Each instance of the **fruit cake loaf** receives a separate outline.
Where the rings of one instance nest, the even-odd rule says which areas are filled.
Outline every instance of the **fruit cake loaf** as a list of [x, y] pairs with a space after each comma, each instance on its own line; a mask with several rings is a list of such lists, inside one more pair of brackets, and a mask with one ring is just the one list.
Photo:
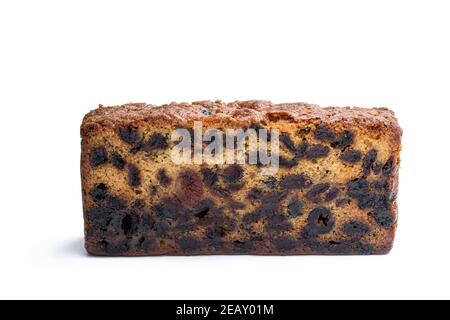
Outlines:
[[[385, 254], [391, 250], [397, 222], [397, 206], [396, 201], [402, 132], [392, 111], [385, 108], [366, 109], [329, 107], [325, 108], [303, 103], [275, 104], [265, 101], [252, 101], [225, 103], [217, 100], [190, 103], [174, 103], [167, 105], [128, 104], [114, 107], [100, 107], [86, 115], [81, 126], [82, 147], [81, 164], [82, 188], [85, 228], [85, 247], [90, 254], [104, 256], [186, 255], [221, 254], [294, 255], [305, 254], [336, 255], [359, 254]], [[264, 173], [267, 162], [262, 163], [258, 155], [256, 163], [214, 163], [198, 162], [174, 163], [172, 153], [178, 141], [173, 139], [173, 131], [184, 128], [193, 138], [195, 123], [201, 123], [203, 130], [214, 129], [224, 132], [228, 129], [266, 129], [279, 134], [258, 136], [274, 149], [267, 151], [278, 160], [278, 170]], [[246, 160], [252, 149], [246, 148]], [[279, 143], [272, 144], [274, 137]]]

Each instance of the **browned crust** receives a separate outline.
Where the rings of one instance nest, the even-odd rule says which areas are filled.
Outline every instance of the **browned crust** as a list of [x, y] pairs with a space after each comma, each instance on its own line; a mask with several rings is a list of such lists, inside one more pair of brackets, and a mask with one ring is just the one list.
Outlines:
[[131, 103], [120, 106], [110, 107], [101, 106], [85, 115], [81, 129], [81, 136], [86, 136], [95, 131], [97, 126], [114, 127], [121, 125], [134, 124], [141, 122], [150, 122], [154, 125], [179, 124], [195, 121], [201, 121], [206, 124], [225, 125], [229, 127], [241, 127], [257, 122], [273, 122], [284, 121], [297, 123], [313, 121], [331, 125], [338, 124], [343, 127], [358, 125], [374, 130], [387, 128], [400, 140], [402, 133], [395, 116], [394, 112], [386, 108], [333, 107], [321, 108], [317, 105], [304, 103], [292, 103], [274, 104], [268, 101], [253, 100], [251, 101], [239, 101], [228, 103], [220, 101], [205, 101], [189, 103], [174, 103], [158, 106], [142, 103]]

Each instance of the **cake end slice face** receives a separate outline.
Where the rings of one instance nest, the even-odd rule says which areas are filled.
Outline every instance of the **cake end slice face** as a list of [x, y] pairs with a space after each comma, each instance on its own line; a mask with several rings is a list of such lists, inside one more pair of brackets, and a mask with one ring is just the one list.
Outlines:
[[273, 104], [266, 101], [252, 101], [225, 103], [217, 100], [156, 106], [144, 104], [130, 104], [113, 107], [100, 107], [86, 115], [81, 126], [81, 171], [86, 250], [92, 255], [107, 256], [202, 255], [213, 254], [298, 255], [363, 255], [388, 253], [392, 249], [397, 223], [397, 197], [402, 131], [393, 112], [385, 108], [325, 108], [303, 103]]

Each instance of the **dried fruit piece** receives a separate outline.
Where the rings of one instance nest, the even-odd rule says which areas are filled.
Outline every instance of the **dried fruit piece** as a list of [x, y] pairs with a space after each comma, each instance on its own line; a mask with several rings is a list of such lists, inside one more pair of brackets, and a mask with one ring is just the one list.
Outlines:
[[350, 236], [355, 237], [353, 236], [360, 237], [361, 237], [365, 235], [370, 231], [369, 227], [365, 224], [361, 222], [355, 221], [351, 221], [346, 223], [343, 227], [343, 232]]
[[363, 178], [358, 178], [356, 179], [351, 181], [347, 183], [348, 192], [347, 192], [349, 196], [356, 199], [370, 192], [369, 188], [369, 184], [367, 180]]
[[297, 200], [294, 200], [288, 204], [288, 213], [293, 217], [297, 217], [302, 215], [303, 213], [303, 205], [301, 201]]
[[108, 187], [103, 183], [99, 183], [92, 191], [91, 189], [91, 195], [94, 199], [95, 200], [99, 201], [100, 200], [104, 200], [106, 196], [108, 191]]
[[316, 129], [315, 134], [316, 139], [323, 141], [327, 141], [330, 142], [332, 147], [338, 149], [344, 150], [354, 143], [354, 134], [350, 131], [346, 130], [340, 133], [341, 134], [336, 134], [323, 125], [319, 125]]
[[305, 139], [307, 135], [311, 132], [311, 127], [305, 127], [298, 130], [298, 135], [303, 139]]
[[284, 133], [280, 135], [280, 140], [289, 151], [294, 152], [296, 151], [296, 147], [294, 142], [292, 140], [288, 134]]
[[324, 201], [327, 202], [331, 201], [338, 197], [340, 191], [338, 187], [333, 187], [325, 194], [324, 199]]
[[379, 175], [382, 171], [383, 167], [383, 164], [379, 162], [377, 162], [373, 164], [372, 167], [373, 172], [375, 175]]
[[350, 131], [343, 131], [331, 144], [332, 147], [338, 149], [344, 150], [353, 144], [354, 140], [354, 134]]
[[108, 156], [105, 147], [98, 147], [91, 150], [89, 157], [89, 159], [91, 166], [95, 167], [106, 163], [108, 160]]
[[205, 216], [211, 213], [211, 211], [214, 207], [214, 202], [210, 199], [206, 199], [201, 201], [192, 209], [192, 211], [193, 215], [198, 218], [201, 219], [205, 218]]
[[190, 237], [184, 237], [177, 240], [176, 241], [177, 245], [179, 245], [182, 250], [191, 251], [199, 249], [201, 246], [201, 242], [197, 238], [189, 236]]
[[326, 127], [322, 125], [318, 125], [316, 129], [315, 134], [316, 139], [323, 141], [327, 141], [331, 142], [335, 141], [336, 137], [334, 133]]
[[320, 252], [323, 246], [321, 244], [317, 239], [317, 233], [314, 233], [310, 228], [306, 228], [301, 231], [300, 235], [299, 240], [304, 247], [311, 249], [315, 251]]
[[156, 220], [149, 214], [147, 213], [143, 215], [141, 222], [143, 228], [149, 230], [155, 229], [154, 228]]
[[334, 241], [332, 240], [323, 246], [331, 253], [334, 254], [340, 254], [342, 255], [351, 254], [351, 249], [350, 245], [346, 242], [338, 241]]
[[360, 151], [354, 150], [348, 150], [344, 152], [343, 152], [340, 158], [343, 161], [350, 164], [354, 164], [360, 161], [362, 157], [362, 153]]
[[308, 191], [308, 192], [306, 195], [307, 199], [311, 201], [312, 202], [317, 203], [321, 201], [321, 200], [320, 196], [330, 188], [330, 184], [328, 183], [323, 183], [315, 185]]
[[313, 234], [324, 234], [330, 232], [333, 228], [335, 223], [335, 219], [333, 213], [327, 208], [323, 207], [319, 207], [312, 210], [308, 218], [308, 226]]
[[111, 157], [111, 162], [117, 169], [122, 170], [123, 170], [126, 164], [126, 162], [123, 158], [122, 156], [117, 153], [113, 153]]
[[390, 211], [385, 209], [379, 208], [381, 209], [375, 210], [372, 214], [372, 215], [375, 220], [377, 224], [383, 228], [388, 229], [392, 227], [394, 223], [394, 219]]
[[294, 157], [293, 159], [288, 159], [283, 156], [279, 156], [279, 165], [281, 168], [285, 168], [289, 169], [293, 168], [298, 165], [298, 159]]
[[383, 175], [388, 176], [390, 176], [392, 174], [394, 159], [392, 158], [390, 158], [385, 164], [382, 169], [383, 173]]
[[128, 242], [125, 241], [117, 243], [110, 243], [107, 241], [105, 241], [104, 240], [100, 242], [100, 246], [108, 255], [115, 256], [119, 256], [127, 252], [130, 248]]
[[166, 198], [162, 200], [155, 206], [155, 210], [158, 215], [164, 219], [176, 219], [184, 214], [185, 214], [185, 210], [183, 208], [182, 204], [178, 199], [170, 198]]
[[262, 216], [257, 212], [253, 212], [255, 213], [250, 213], [243, 216], [242, 220], [244, 224], [249, 224], [257, 222], [262, 219]]
[[366, 209], [375, 207], [377, 200], [377, 195], [373, 193], [369, 193], [365, 195], [365, 196], [358, 199], [358, 205], [360, 209]]
[[204, 188], [202, 179], [199, 174], [195, 171], [191, 169], [186, 169], [179, 172], [177, 179], [177, 191], [176, 196], [181, 202], [191, 206], [197, 203], [202, 197], [204, 192]]
[[133, 144], [139, 141], [140, 139], [140, 134], [137, 128], [130, 126], [126, 127], [119, 127], [119, 135], [121, 139], [125, 142], [129, 144]]
[[206, 186], [211, 187], [215, 185], [218, 180], [218, 176], [217, 171], [218, 170], [205, 167], [205, 168], [200, 169], [203, 176], [203, 180]]
[[267, 178], [263, 181], [263, 182], [266, 187], [270, 190], [273, 190], [278, 188], [279, 183], [277, 179], [275, 177], [271, 176]]
[[[376, 181], [372, 185], [368, 183], [367, 179], [363, 178], [359, 178], [349, 182], [347, 185], [347, 195], [357, 200], [360, 209], [377, 208], [381, 208], [385, 209], [390, 207], [390, 192], [387, 184], [381, 185], [386, 187], [387, 190], [383, 189], [379, 190], [375, 188], [372, 191], [371, 187], [378, 186]], [[379, 193], [380, 190], [382, 193]]]
[[157, 178], [161, 185], [166, 187], [167, 186], [171, 183], [172, 179], [168, 176], [167, 171], [163, 168], [162, 168], [158, 171], [157, 176]]
[[169, 145], [167, 136], [160, 133], [153, 133], [144, 144], [143, 146], [143, 150], [147, 152], [151, 152], [155, 150], [164, 149], [166, 149]]
[[126, 205], [125, 201], [118, 197], [113, 195], [107, 195], [102, 203], [105, 207], [115, 210], [121, 210], [125, 208], [126, 206]]
[[193, 230], [196, 227], [191, 215], [185, 214], [181, 214], [183, 215], [178, 216], [176, 220], [176, 224], [175, 225], [174, 230], [178, 232], [184, 232]]
[[358, 202], [358, 206], [362, 209], [370, 208], [374, 205], [376, 200], [376, 196], [370, 190], [368, 181], [364, 178], [358, 178], [347, 183], [347, 195], [357, 200]]
[[307, 149], [306, 154], [306, 159], [311, 160], [327, 157], [330, 151], [330, 148], [326, 146], [317, 144], [316, 145], [312, 145]]
[[256, 209], [254, 213], [255, 217], [263, 218], [264, 217], [269, 217], [278, 213], [279, 205], [278, 203], [263, 203], [257, 208]]
[[389, 190], [389, 186], [388, 182], [384, 179], [379, 179], [381, 180], [377, 180], [371, 183], [371, 188], [374, 189], [382, 191], [387, 191]]
[[295, 159], [299, 160], [304, 158], [305, 157], [309, 147], [309, 144], [307, 143], [301, 143], [297, 148], [295, 154]]
[[337, 199], [335, 203], [336, 205], [336, 207], [342, 207], [350, 204], [351, 202], [351, 200], [346, 198], [339, 198], [341, 199]]
[[138, 241], [138, 245], [142, 250], [146, 251], [151, 250], [153, 249], [155, 244], [153, 239], [152, 239], [145, 237], [141, 237]]
[[232, 164], [225, 168], [222, 172], [222, 178], [227, 182], [233, 183], [237, 182], [243, 177], [244, 171], [241, 165], [237, 164]]
[[150, 153], [157, 150], [162, 150], [168, 148], [169, 144], [168, 136], [160, 133], [154, 133], [146, 140], [141, 139], [135, 146], [130, 149], [130, 153], [135, 154], [141, 151], [146, 151], [144, 152]]
[[378, 153], [377, 150], [373, 149], [371, 149], [366, 155], [363, 160], [363, 173], [366, 177], [370, 173], [372, 166], [376, 160], [377, 158]]
[[134, 235], [138, 228], [139, 223], [139, 219], [137, 215], [136, 215], [132, 213], [125, 215], [122, 220], [121, 227], [122, 230], [124, 234], [128, 237], [130, 237]]
[[91, 225], [95, 228], [107, 228], [111, 221], [113, 213], [114, 215], [114, 210], [104, 207], [93, 207], [88, 213], [89, 220]]
[[129, 164], [128, 167], [128, 184], [132, 187], [137, 187], [141, 185], [141, 178], [140, 171], [138, 167], [132, 164]]
[[361, 241], [357, 241], [353, 243], [353, 247], [355, 251], [357, 254], [368, 255], [373, 254], [374, 250], [374, 248], [372, 244], [366, 243]]
[[292, 175], [284, 177], [281, 181], [280, 183], [280, 187], [284, 189], [303, 189], [308, 187], [311, 185], [311, 181], [303, 174], [295, 174], [297, 175]]
[[166, 220], [160, 220], [155, 222], [154, 227], [155, 230], [157, 235], [160, 237], [162, 237], [166, 236], [169, 232], [169, 226]]
[[292, 230], [293, 227], [291, 223], [285, 215], [277, 214], [268, 217], [267, 226], [267, 230], [270, 232], [276, 232], [287, 231]]

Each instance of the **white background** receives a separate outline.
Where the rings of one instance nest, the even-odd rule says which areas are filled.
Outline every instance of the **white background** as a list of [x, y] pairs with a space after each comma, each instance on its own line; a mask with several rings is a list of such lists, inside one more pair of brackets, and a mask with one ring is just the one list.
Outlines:
[[[448, 1], [263, 1], [236, 0], [218, 1], [129, 1], [39, 1], [1, 0], [0, 5], [0, 132], [1, 136], [0, 263], [0, 298], [209, 298], [290, 299], [317, 298], [450, 298], [450, 280], [449, 139], [450, 25]], [[275, 257], [95, 258], [86, 256], [82, 242], [83, 229], [79, 169], [79, 128], [83, 115], [100, 103], [107, 105], [142, 101], [158, 104], [173, 101], [189, 101], [218, 98], [228, 101], [239, 99], [267, 99], [276, 102], [302, 101], [328, 105], [388, 106], [395, 110], [405, 131], [399, 200], [400, 210], [399, 227], [394, 250], [387, 256], [359, 257]]]

